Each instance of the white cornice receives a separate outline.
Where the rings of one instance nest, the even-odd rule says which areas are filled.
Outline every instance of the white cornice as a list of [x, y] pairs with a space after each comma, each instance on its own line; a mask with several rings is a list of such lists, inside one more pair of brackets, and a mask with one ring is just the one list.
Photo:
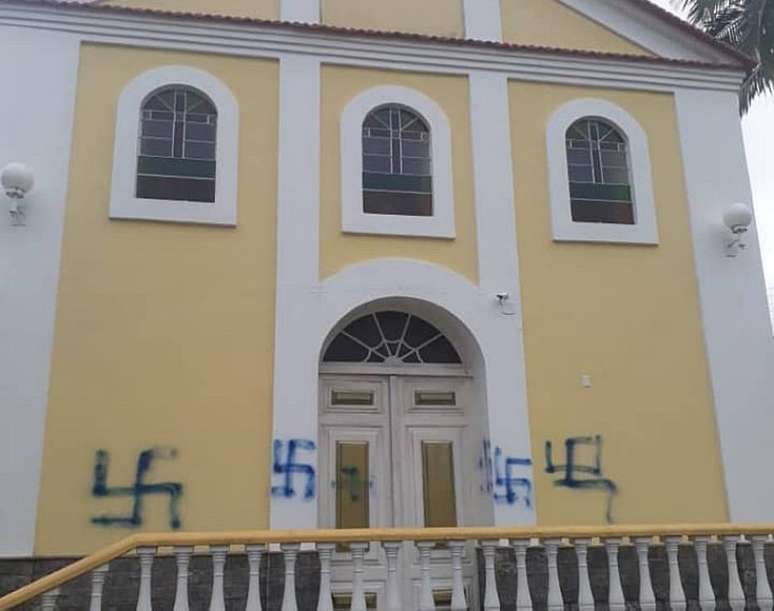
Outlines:
[[474, 71], [505, 72], [510, 78], [545, 82], [651, 90], [671, 91], [678, 87], [736, 91], [743, 77], [742, 69], [684, 65], [553, 53], [491, 46], [446, 43], [438, 41], [382, 37], [300, 29], [267, 24], [206, 21], [194, 17], [104, 12], [87, 7], [60, 9], [49, 6], [2, 3], [0, 7], [0, 25], [32, 28], [71, 33], [84, 41], [257, 57], [280, 57], [290, 54], [314, 55], [323, 63], [355, 65], [433, 72], [464, 74]]

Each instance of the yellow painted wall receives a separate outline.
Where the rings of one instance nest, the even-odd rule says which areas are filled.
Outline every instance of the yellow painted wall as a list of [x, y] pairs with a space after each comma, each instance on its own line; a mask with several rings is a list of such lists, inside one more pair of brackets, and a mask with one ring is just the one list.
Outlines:
[[321, 0], [321, 16], [323, 24], [344, 27], [429, 34], [450, 37], [462, 37], [464, 33], [462, 0], [390, 0], [386, 2], [382, 0]]
[[280, 0], [219, 0], [215, 3], [211, 0], [106, 0], [103, 4], [143, 9], [151, 9], [176, 12], [185, 12], [253, 18], [259, 19], [278, 20], [280, 16], [279, 4]]
[[[175, 447], [176, 457], [153, 462], [146, 483], [181, 482], [185, 487], [179, 509], [184, 530], [217, 530], [267, 527], [274, 321], [278, 66], [272, 61], [91, 45], [82, 48], [62, 259], [35, 554], [90, 552], [127, 534], [128, 529], [92, 525], [91, 516], [130, 513], [131, 498], [97, 499], [90, 494], [96, 449], [105, 449], [111, 456], [108, 485], [125, 486], [133, 484], [139, 452], [152, 447]], [[108, 211], [116, 101], [124, 85], [141, 72], [165, 64], [183, 64], [205, 69], [225, 82], [241, 103], [238, 228], [230, 228], [109, 220]], [[143, 529], [169, 529], [168, 496], [145, 497]]]
[[643, 55], [651, 55], [651, 53], [572, 9], [561, 4], [556, 0], [501, 0], [502, 14], [503, 40], [509, 43], [533, 45], [572, 49]]
[[[321, 277], [325, 278], [350, 265], [369, 259], [384, 257], [405, 257], [427, 261], [446, 266], [477, 283], [478, 271], [472, 167], [472, 156], [469, 120], [469, 99], [467, 78], [443, 75], [404, 73], [334, 66], [324, 66], [322, 71], [321, 114], [321, 250], [320, 255]], [[454, 240], [443, 239], [343, 234], [341, 228], [340, 161], [339, 117], [350, 100], [369, 88], [383, 85], [399, 85], [415, 89], [433, 99], [445, 111], [452, 127], [453, 169], [454, 177], [456, 236]]]
[[[564, 474], [544, 474], [544, 442], [553, 441], [557, 461], [564, 463], [564, 440], [576, 436], [603, 435], [603, 473], [620, 487], [612, 508], [617, 522], [722, 521], [728, 519], [725, 490], [703, 340], [680, 149], [673, 98], [668, 94], [604, 90], [511, 82], [510, 94], [519, 250], [523, 305], [528, 394], [539, 522], [543, 524], [592, 524], [605, 521], [605, 492], [556, 487], [553, 482]], [[616, 245], [553, 243], [551, 235], [545, 138], [545, 128], [551, 114], [566, 101], [592, 95], [618, 104], [636, 118], [648, 133], [661, 244], [656, 247]], [[591, 375], [593, 388], [584, 389], [580, 382], [582, 374]], [[583, 451], [582, 464], [589, 464], [589, 449]]]

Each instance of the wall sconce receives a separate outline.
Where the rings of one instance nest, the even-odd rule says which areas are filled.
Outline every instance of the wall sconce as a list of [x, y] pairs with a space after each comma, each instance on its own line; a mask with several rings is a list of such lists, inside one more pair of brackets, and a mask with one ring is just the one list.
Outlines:
[[733, 235], [726, 242], [726, 256], [732, 258], [736, 257], [739, 253], [745, 249], [747, 245], [744, 241], [744, 234], [748, 231], [753, 219], [753, 212], [751, 208], [745, 204], [741, 203], [733, 203], [724, 214], [724, 222]]
[[24, 199], [34, 185], [34, 177], [32, 171], [26, 165], [17, 162], [13, 162], [6, 165], [0, 173], [0, 183], [11, 204], [9, 212], [10, 212], [12, 225], [18, 226], [22, 226], [26, 224], [25, 204]]

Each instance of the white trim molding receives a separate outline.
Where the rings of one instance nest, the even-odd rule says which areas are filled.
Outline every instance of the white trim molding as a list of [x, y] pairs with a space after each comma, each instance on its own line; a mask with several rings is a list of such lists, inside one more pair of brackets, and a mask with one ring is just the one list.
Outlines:
[[287, 22], [316, 23], [320, 22], [320, 0], [280, 0], [280, 10], [281, 20]]
[[463, 0], [465, 38], [472, 39], [502, 42], [502, 25], [501, 0]]
[[[356, 233], [454, 238], [455, 234], [451, 128], [447, 116], [438, 104], [424, 94], [405, 87], [390, 85], [368, 89], [351, 100], [342, 113], [340, 126], [341, 158], [342, 231], [350, 233]], [[421, 116], [428, 124], [431, 134], [433, 214], [426, 217], [398, 215], [368, 214], [363, 211], [363, 178], [362, 129], [364, 120], [371, 111], [386, 104], [396, 104], [407, 107]]]
[[[238, 102], [227, 86], [211, 74], [189, 66], [169, 65], [149, 70], [130, 81], [120, 95], [117, 107], [110, 209], [110, 217], [114, 219], [131, 219], [235, 226], [237, 221], [238, 132], [239, 116]], [[181, 85], [199, 90], [212, 101], [218, 112], [216, 155], [215, 203], [207, 203], [169, 200], [136, 198], [136, 180], [141, 108], [146, 99], [161, 88], [172, 85]]]
[[[554, 241], [604, 242], [636, 244], [658, 244], [659, 239], [652, 180], [652, 174], [647, 134], [638, 122], [622, 108], [606, 100], [589, 98], [570, 101], [558, 109], [548, 121], [546, 139], [551, 213]], [[566, 146], [566, 132], [574, 122], [584, 118], [601, 118], [615, 125], [626, 139], [628, 145], [635, 224], [591, 223], [572, 221]]]

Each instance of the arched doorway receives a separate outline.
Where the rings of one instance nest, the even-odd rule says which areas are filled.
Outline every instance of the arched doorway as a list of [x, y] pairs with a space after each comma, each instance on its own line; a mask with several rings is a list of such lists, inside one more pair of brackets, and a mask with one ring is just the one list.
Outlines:
[[[320, 478], [319, 523], [322, 528], [437, 527], [491, 524], [491, 514], [486, 514], [487, 498], [481, 493], [477, 459], [486, 413], [484, 402], [477, 398], [476, 370], [465, 359], [471, 351], [456, 340], [451, 325], [428, 320], [433, 314], [401, 303], [381, 303], [353, 312], [333, 330], [323, 349], [320, 366], [319, 446], [318, 465]], [[405, 545], [402, 556], [404, 609], [416, 609], [420, 583], [415, 549]], [[448, 549], [434, 549], [433, 585], [439, 608], [443, 608], [451, 587]], [[383, 591], [384, 570], [380, 550], [372, 545], [366, 577], [367, 590], [372, 593], [371, 603], [375, 605]], [[339, 550], [333, 573], [334, 591], [340, 591], [339, 606], [345, 609], [352, 579], [346, 550]], [[476, 597], [475, 557], [472, 549], [466, 552], [464, 571], [471, 609]]]

